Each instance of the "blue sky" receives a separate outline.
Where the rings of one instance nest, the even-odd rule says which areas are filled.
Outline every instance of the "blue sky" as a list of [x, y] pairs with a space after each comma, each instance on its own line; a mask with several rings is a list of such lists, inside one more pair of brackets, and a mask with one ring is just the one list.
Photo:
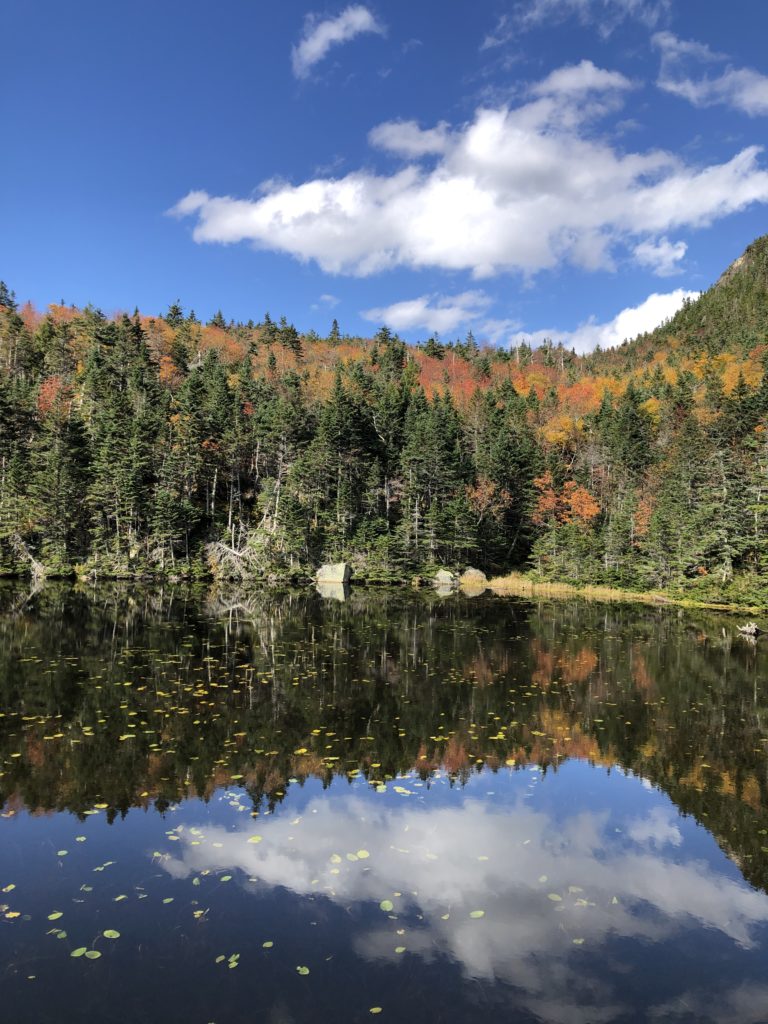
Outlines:
[[618, 342], [672, 313], [685, 295], [705, 289], [752, 239], [768, 230], [768, 55], [768, 4], [755, 0], [704, 3], [680, 0], [558, 0], [344, 3], [327, 6], [235, 0], [116, 4], [11, 0], [4, 10], [4, 56], [0, 74], [5, 100], [0, 168], [0, 277], [40, 307], [53, 300], [159, 314], [176, 298], [206, 320], [218, 308], [235, 320], [285, 314], [301, 329], [326, 333], [334, 315], [345, 332], [368, 334], [385, 321], [409, 340], [474, 334], [498, 344], [548, 334], [582, 350]]

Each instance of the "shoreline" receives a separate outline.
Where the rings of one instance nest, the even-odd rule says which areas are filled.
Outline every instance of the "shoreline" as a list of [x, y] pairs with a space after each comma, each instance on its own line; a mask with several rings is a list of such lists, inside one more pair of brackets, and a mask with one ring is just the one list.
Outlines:
[[488, 589], [499, 595], [560, 599], [577, 598], [608, 603], [612, 602], [637, 603], [660, 606], [673, 606], [696, 609], [704, 609], [730, 613], [757, 614], [765, 613], [766, 606], [735, 603], [720, 603], [670, 595], [662, 591], [634, 591], [598, 585], [586, 585], [581, 587], [565, 583], [539, 581], [523, 574], [512, 573], [506, 576], [493, 578], [488, 581]]
[[[492, 577], [476, 586], [458, 583], [447, 593], [461, 593], [468, 597], [490, 592], [499, 597], [509, 596], [537, 599], [565, 600], [574, 598], [605, 603], [628, 603], [710, 610], [726, 613], [759, 615], [768, 613], [767, 605], [709, 601], [673, 595], [663, 591], [636, 591], [602, 585], [577, 585], [552, 581], [543, 581], [521, 572], [512, 572], [504, 576]], [[251, 589], [281, 590], [316, 586], [316, 581], [309, 577], [287, 580], [235, 581], [197, 574], [170, 575], [153, 573], [80, 575], [75, 572], [38, 575], [24, 573], [0, 572], [0, 582], [27, 580], [38, 585], [51, 581], [68, 581], [79, 584], [119, 583], [140, 585], [161, 584], [230, 586]], [[402, 579], [353, 577], [350, 585], [370, 589], [393, 589], [434, 590], [431, 577], [418, 576]]]

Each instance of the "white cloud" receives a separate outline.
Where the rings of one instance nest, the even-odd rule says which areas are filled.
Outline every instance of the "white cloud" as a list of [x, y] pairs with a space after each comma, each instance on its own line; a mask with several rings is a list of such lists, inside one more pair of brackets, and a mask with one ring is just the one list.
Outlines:
[[510, 42], [517, 35], [517, 24], [511, 15], [505, 14], [499, 18], [493, 31], [485, 36], [479, 50], [484, 51], [505, 45]]
[[577, 65], [564, 66], [551, 72], [548, 76], [531, 88], [531, 94], [538, 96], [552, 96], [563, 95], [567, 97], [593, 92], [604, 92], [614, 90], [622, 91], [632, 88], [632, 82], [619, 72], [599, 68], [586, 58]]
[[624, 20], [635, 20], [650, 28], [655, 27], [670, 10], [672, 0], [528, 0], [518, 6], [515, 21], [523, 29], [559, 23], [574, 17], [583, 25], [594, 26], [603, 38], [607, 38]]
[[669, 32], [661, 32], [653, 37], [654, 45], [661, 51], [661, 66], [657, 84], [663, 90], [681, 97], [698, 107], [706, 107], [718, 104], [725, 105], [751, 116], [768, 115], [768, 77], [750, 68], [735, 68], [727, 65], [721, 74], [713, 76], [702, 76], [699, 69], [700, 64], [721, 64], [727, 61], [727, 56], [712, 51], [707, 45], [692, 41], [681, 40]]
[[455, 296], [431, 295], [423, 295], [411, 300], [400, 301], [385, 307], [370, 309], [361, 313], [367, 320], [384, 324], [397, 331], [402, 331], [422, 328], [432, 332], [442, 332], [451, 331], [463, 324], [475, 320], [490, 303], [490, 298], [481, 291], [469, 291]]
[[371, 33], [384, 34], [384, 28], [376, 19], [369, 9], [362, 5], [357, 4], [348, 6], [335, 18], [319, 20], [313, 15], [308, 16], [305, 23], [303, 39], [292, 49], [292, 65], [295, 76], [299, 78], [306, 78], [314, 66], [325, 57], [332, 47], [349, 41], [362, 33]]
[[434, 129], [422, 130], [415, 121], [394, 121], [380, 124], [370, 131], [368, 138], [370, 143], [378, 148], [406, 157], [418, 157], [427, 155], [444, 153], [449, 145], [448, 125], [441, 121]]
[[[601, 69], [588, 60], [582, 60], [579, 64], [564, 66], [553, 71], [546, 78], [530, 87], [529, 94], [541, 100], [542, 111], [563, 131], [569, 130], [577, 132], [588, 123], [620, 108], [624, 100], [624, 93], [636, 86], [620, 72]], [[530, 107], [535, 114], [537, 107], [533, 102]]]
[[173, 216], [182, 217], [198, 212], [210, 200], [207, 192], [199, 190], [192, 190], [174, 206], [170, 212]]
[[725, 59], [724, 55], [712, 51], [708, 45], [692, 40], [682, 40], [669, 31], [657, 32], [652, 38], [653, 45], [662, 51], [662, 56], [672, 60], [680, 60], [687, 57], [704, 62], [708, 61], [715, 62]]
[[338, 297], [328, 293], [326, 293], [319, 296], [318, 301], [312, 304], [310, 308], [315, 311], [322, 309], [332, 309], [339, 304], [341, 300]]
[[567, 262], [589, 269], [610, 268], [619, 246], [631, 252], [642, 241], [684, 227], [700, 227], [757, 202], [768, 203], [768, 172], [760, 165], [760, 147], [748, 146], [724, 163], [698, 167], [684, 162], [680, 156], [664, 151], [627, 152], [594, 135], [592, 120], [617, 104], [630, 85], [623, 76], [585, 63], [556, 71], [534, 87], [532, 99], [516, 107], [480, 108], [470, 123], [450, 129], [443, 123], [424, 131], [412, 122], [387, 123], [372, 130], [373, 141], [412, 158], [400, 169], [385, 175], [361, 169], [340, 177], [319, 176], [294, 186], [280, 181], [267, 182], [258, 197], [246, 199], [191, 192], [170, 213], [197, 217], [193, 236], [197, 242], [233, 243], [243, 241], [319, 264], [327, 272], [363, 276], [394, 267], [470, 270], [476, 279], [511, 270], [529, 274]]
[[483, 321], [477, 328], [481, 341], [488, 341], [495, 345], [505, 342], [513, 332], [518, 331], [522, 325], [519, 320], [509, 318], [489, 319]]
[[671, 276], [681, 272], [679, 264], [686, 254], [687, 246], [683, 241], [671, 242], [664, 236], [657, 240], [647, 239], [637, 245], [633, 251], [636, 262], [653, 270], [656, 275], [662, 277]]
[[555, 328], [538, 330], [533, 332], [519, 332], [508, 340], [512, 344], [526, 343], [538, 345], [548, 338], [580, 353], [588, 352], [599, 346], [604, 349], [614, 347], [643, 333], [651, 331], [673, 316], [682, 306], [685, 301], [698, 298], [699, 293], [678, 289], [670, 293], [654, 293], [637, 306], [626, 308], [610, 321], [599, 324], [593, 317], [572, 331], [563, 330]]
[[543, 26], [549, 26], [573, 19], [585, 26], [595, 27], [602, 38], [608, 38], [621, 23], [627, 20], [635, 20], [649, 28], [655, 28], [671, 8], [671, 0], [525, 0], [517, 4], [513, 11], [500, 16], [493, 30], [484, 37], [480, 50], [484, 51], [508, 45], [526, 31]]

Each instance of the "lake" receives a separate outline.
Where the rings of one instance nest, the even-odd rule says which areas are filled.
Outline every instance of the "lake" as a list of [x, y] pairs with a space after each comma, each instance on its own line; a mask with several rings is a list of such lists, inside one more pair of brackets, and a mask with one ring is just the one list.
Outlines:
[[36, 593], [10, 583], [0, 587], [0, 957], [4, 1019], [15, 1024], [118, 1021], [199, 1024], [396, 1022], [755, 1022], [768, 1020], [768, 642], [741, 640], [732, 617], [665, 606], [536, 601], [391, 590], [287, 594], [49, 584]]

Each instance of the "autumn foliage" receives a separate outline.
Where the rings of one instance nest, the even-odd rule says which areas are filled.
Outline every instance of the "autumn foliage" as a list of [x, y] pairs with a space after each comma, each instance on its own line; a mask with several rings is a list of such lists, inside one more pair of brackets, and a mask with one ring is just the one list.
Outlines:
[[535, 478], [533, 482], [538, 493], [533, 518], [535, 523], [542, 526], [548, 523], [566, 524], [574, 522], [590, 523], [600, 514], [600, 506], [587, 489], [572, 480], [567, 480], [559, 490], [555, 489], [551, 472], [547, 472], [543, 476]]
[[57, 569], [92, 563], [99, 572], [207, 572], [239, 579], [307, 579], [322, 561], [351, 560], [358, 577], [387, 581], [471, 565], [493, 574], [528, 568], [549, 580], [716, 595], [768, 595], [768, 255], [768, 240], [761, 240], [752, 260], [656, 331], [614, 349], [579, 355], [556, 343], [494, 347], [473, 339], [406, 344], [384, 326], [372, 337], [344, 335], [335, 321], [328, 336], [300, 332], [284, 318], [234, 323], [219, 312], [205, 325], [175, 302], [163, 316], [105, 314], [60, 303], [41, 312], [0, 290], [0, 570], [19, 571], [18, 550], [55, 555]]

